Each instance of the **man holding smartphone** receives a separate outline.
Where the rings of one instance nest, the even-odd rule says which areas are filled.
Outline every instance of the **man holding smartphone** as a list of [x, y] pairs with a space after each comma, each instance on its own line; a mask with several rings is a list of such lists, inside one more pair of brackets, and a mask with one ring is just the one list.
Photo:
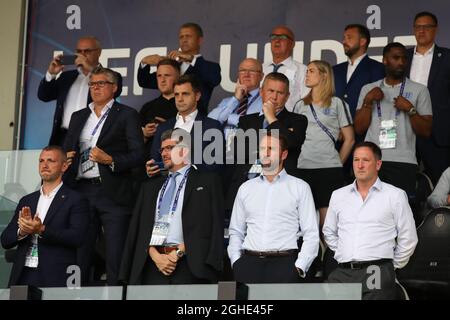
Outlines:
[[[64, 71], [65, 65], [71, 63], [70, 59], [65, 59], [63, 55], [59, 55], [53, 58], [50, 63], [45, 76], [40, 82], [38, 90], [38, 98], [45, 102], [56, 100], [56, 106], [53, 123], [52, 131], [49, 144], [62, 146], [66, 135], [72, 113], [85, 108], [92, 100], [89, 91], [88, 83], [90, 74], [93, 69], [100, 66], [99, 59], [102, 49], [98, 39], [91, 36], [87, 36], [79, 39], [75, 51], [76, 57], [73, 63], [77, 68], [73, 70]], [[118, 89], [114, 97], [120, 96], [122, 85], [122, 79], [121, 74], [117, 73], [119, 79], [118, 84]]]

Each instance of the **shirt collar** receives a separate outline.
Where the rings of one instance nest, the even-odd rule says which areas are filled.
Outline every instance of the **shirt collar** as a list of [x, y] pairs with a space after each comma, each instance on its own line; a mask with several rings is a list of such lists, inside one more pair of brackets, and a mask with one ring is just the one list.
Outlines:
[[352, 66], [358, 65], [361, 61], [367, 54], [368, 53], [366, 53], [362, 55], [356, 59], [355, 59], [354, 63], [352, 63], [350, 58], [348, 58], [348, 64]]
[[[287, 176], [287, 173], [285, 169], [283, 168], [274, 179], [271, 183], [276, 182], [282, 179]], [[262, 180], [260, 181], [264, 181], [269, 182], [266, 177], [263, 171], [259, 177]]]
[[[114, 102], [114, 99], [111, 99], [103, 108], [101, 112], [100, 116], [104, 115], [105, 112], [107, 112], [107, 110], [111, 108]], [[91, 112], [95, 114], [94, 109], [94, 102], [91, 102], [88, 106], [91, 111]]]
[[185, 117], [185, 121], [184, 119], [178, 112], [176, 116], [176, 121], [183, 121], [181, 122], [186, 123], [190, 121], [195, 121], [196, 118], [198, 113], [198, 109], [197, 109]]
[[382, 82], [383, 86], [384, 86], [388, 88], [392, 88], [399, 87], [402, 85], [402, 82], [399, 83], [394, 85], [390, 85], [386, 83], [386, 79], [385, 77], [382, 81], [384, 82]]
[[[277, 112], [276, 115], [277, 117], [284, 109], [285, 111], [285, 106]], [[259, 114], [259, 116], [264, 115], [264, 113], [262, 109]]]
[[423, 55], [417, 52], [417, 45], [414, 49], [414, 55], [425, 56], [429, 55], [434, 53], [435, 45], [434, 43], [431, 48], [426, 51]]
[[[381, 181], [378, 177], [374, 184], [371, 186], [370, 190], [376, 189], [377, 190], [382, 190], [382, 185]], [[351, 191], [356, 192], [358, 192], [356, 179], [355, 179], [351, 186]]]
[[45, 195], [43, 190], [43, 186], [41, 186], [40, 191], [40, 195], [47, 198], [53, 198], [60, 189], [62, 187], [63, 183], [62, 180], [59, 185], [52, 190], [48, 195]]
[[[294, 64], [293, 60], [293, 57], [291, 56], [289, 57], [283, 61], [276, 65], [284, 64], [282, 65], [288, 68], [290, 67]], [[272, 65], [275, 64], [272, 60]]]
[[186, 164], [185, 166], [175, 172], [179, 173], [181, 176], [185, 176], [184, 175], [189, 168], [191, 168], [191, 164]]

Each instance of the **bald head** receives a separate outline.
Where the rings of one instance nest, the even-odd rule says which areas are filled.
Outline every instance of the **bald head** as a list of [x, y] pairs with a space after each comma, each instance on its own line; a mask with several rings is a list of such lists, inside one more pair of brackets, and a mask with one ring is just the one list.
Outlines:
[[293, 49], [295, 45], [295, 36], [291, 29], [286, 26], [276, 26], [272, 31], [270, 36], [271, 42], [271, 49], [273, 58], [273, 62], [280, 63], [289, 57], [293, 55]]

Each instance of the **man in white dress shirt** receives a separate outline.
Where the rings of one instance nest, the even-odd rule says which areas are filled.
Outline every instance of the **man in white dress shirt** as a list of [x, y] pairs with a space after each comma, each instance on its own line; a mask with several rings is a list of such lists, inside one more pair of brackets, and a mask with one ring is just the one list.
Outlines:
[[404, 267], [413, 253], [418, 241], [413, 217], [406, 193], [402, 190], [379, 180], [378, 173], [382, 164], [380, 147], [371, 142], [362, 142], [355, 147], [353, 165], [356, 180], [352, 184], [334, 191], [332, 195], [323, 230], [326, 243], [335, 253], [334, 257], [340, 265], [328, 277], [328, 282], [351, 283], [362, 283], [362, 299], [395, 299], [395, 269]]
[[295, 36], [291, 29], [285, 26], [277, 26], [272, 31], [270, 35], [272, 59], [272, 61], [264, 63], [263, 67], [263, 71], [265, 75], [275, 72], [283, 73], [289, 80], [289, 89], [290, 95], [288, 100], [285, 105], [286, 109], [291, 112], [294, 110], [295, 105], [299, 100], [307, 95], [310, 89], [306, 87], [305, 82], [306, 71], [307, 69], [305, 65], [293, 59], [293, 49], [295, 45]]
[[319, 235], [317, 218], [311, 190], [307, 183], [286, 173], [283, 166], [288, 154], [286, 137], [270, 132], [260, 142], [260, 153], [262, 168], [262, 175], [246, 182], [240, 187], [233, 208], [229, 229], [230, 238], [228, 252], [236, 281], [248, 283], [292, 283], [305, 281], [306, 274], [311, 264], [317, 255], [319, 246]]

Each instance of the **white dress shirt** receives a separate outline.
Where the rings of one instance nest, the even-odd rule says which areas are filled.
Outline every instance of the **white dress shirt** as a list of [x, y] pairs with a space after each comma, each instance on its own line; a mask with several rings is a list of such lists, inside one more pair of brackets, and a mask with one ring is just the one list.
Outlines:
[[174, 128], [179, 128], [184, 130], [190, 133], [192, 129], [196, 118], [198, 113], [198, 110], [196, 110], [183, 118], [179, 113], [176, 115], [176, 122]]
[[351, 59], [348, 59], [347, 76], [347, 84], [351, 78], [352, 75], [361, 61], [367, 54], [364, 54], [356, 59], [352, 65]]
[[190, 66], [194, 67], [196, 62], [197, 58], [201, 56], [201, 54], [196, 54], [198, 55], [194, 55], [194, 57], [192, 61], [190, 62], [182, 62], [180, 66], [180, 69], [181, 75], [184, 75], [187, 70]]
[[[291, 112], [293, 111], [295, 104], [308, 94], [310, 90], [305, 84], [305, 80], [307, 67], [303, 64], [294, 60], [292, 57], [290, 57], [280, 63], [284, 65], [278, 69], [278, 73], [283, 73], [289, 80], [289, 87], [290, 95], [288, 100], [285, 105], [286, 109]], [[265, 76], [272, 72], [274, 68], [272, 61], [268, 63], [264, 63], [263, 67], [263, 71]]]
[[358, 192], [356, 182], [352, 184], [334, 191], [331, 197], [323, 229], [325, 240], [331, 250], [335, 251], [335, 259], [340, 263], [355, 261], [369, 261], [381, 259], [393, 259], [394, 268], [401, 268], [405, 266], [413, 253], [418, 242], [415, 224], [406, 193], [402, 190], [391, 185], [383, 182], [378, 178], [370, 190], [365, 200], [363, 200], [361, 194]]
[[[95, 128], [99, 122], [105, 114], [112, 106], [114, 102], [114, 98], [108, 102], [102, 110], [100, 115], [98, 118], [94, 110], [94, 103], [90, 103], [88, 107], [91, 111], [91, 113], [87, 120], [83, 129], [80, 136], [80, 153], [88, 147], [92, 148], [96, 146], [99, 136], [106, 121], [108, 116], [101, 122], [94, 135], [92, 135]], [[81, 161], [80, 161], [77, 178], [79, 179], [84, 178], [88, 179], [95, 178], [100, 176], [100, 174], [97, 162], [94, 162], [94, 167], [84, 173], [82, 172]]]
[[422, 84], [428, 87], [428, 80], [434, 52], [435, 44], [428, 50], [423, 55], [417, 52], [417, 47], [415, 48], [410, 71], [410, 78], [411, 80]]
[[[77, 69], [79, 73], [76, 79], [70, 88], [64, 103], [64, 108], [62, 121], [61, 128], [68, 129], [71, 117], [73, 113], [86, 107], [88, 99], [89, 89], [88, 82], [89, 84], [90, 73], [85, 76], [81, 70], [81, 66]], [[47, 71], [45, 79], [49, 82], [54, 79], [60, 78], [58, 77], [62, 74], [60, 72], [57, 76], [51, 74]]]
[[242, 250], [265, 251], [281, 251], [298, 248], [297, 241], [299, 237], [303, 236], [303, 245], [294, 266], [306, 272], [317, 255], [319, 244], [319, 237], [317, 217], [312, 195], [309, 185], [302, 180], [289, 175], [283, 169], [271, 183], [262, 175], [246, 182], [240, 187], [234, 203], [229, 229], [229, 239], [228, 254], [232, 264], [241, 256]]

